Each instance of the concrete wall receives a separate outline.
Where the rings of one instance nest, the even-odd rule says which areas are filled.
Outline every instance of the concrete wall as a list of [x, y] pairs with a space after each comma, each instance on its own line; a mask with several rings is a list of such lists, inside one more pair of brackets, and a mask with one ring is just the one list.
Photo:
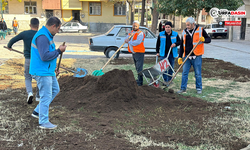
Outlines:
[[126, 25], [126, 16], [114, 16], [114, 5], [113, 3], [105, 2], [101, 2], [101, 15], [89, 15], [89, 2], [82, 2], [83, 4], [82, 3], [83, 8], [81, 12], [80, 12], [83, 17], [80, 17], [83, 24], [88, 25], [89, 31], [90, 32], [105, 32], [109, 30], [113, 25], [122, 24]]
[[34, 17], [38, 18], [40, 20], [40, 24], [42, 25], [45, 24], [46, 20], [42, 15], [43, 11], [42, 10], [42, 1], [40, 0], [32, 0], [32, 2], [36, 1], [37, 7], [37, 14], [25, 14], [24, 11], [25, 13], [24, 5], [24, 1], [20, 2], [19, 2], [16, 0], [8, 0], [8, 2], [9, 14], [3, 14], [3, 18], [5, 19], [7, 26], [7, 27], [12, 29], [12, 21], [15, 16], [19, 23], [19, 29], [21, 30], [25, 30], [29, 29], [30, 19]]

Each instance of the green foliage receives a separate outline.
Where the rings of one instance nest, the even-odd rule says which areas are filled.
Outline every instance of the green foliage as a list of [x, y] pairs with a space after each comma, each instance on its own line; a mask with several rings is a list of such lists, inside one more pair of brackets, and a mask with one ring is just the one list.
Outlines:
[[179, 16], [181, 15], [185, 17], [188, 16], [196, 16], [196, 12], [203, 9], [204, 8], [208, 13], [211, 8], [216, 7], [220, 9], [236, 10], [238, 8], [244, 4], [242, 0], [229, 0], [231, 1], [225, 0], [220, 1], [214, 0], [205, 0], [207, 1], [201, 0], [158, 0], [158, 10], [159, 12], [167, 15], [172, 14]]

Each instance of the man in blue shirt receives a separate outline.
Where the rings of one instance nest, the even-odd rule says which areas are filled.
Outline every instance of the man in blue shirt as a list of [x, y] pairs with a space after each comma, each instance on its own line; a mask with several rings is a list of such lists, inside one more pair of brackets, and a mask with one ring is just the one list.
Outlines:
[[[30, 21], [30, 25], [31, 29], [26, 31], [21, 32], [21, 33], [11, 39], [8, 44], [7, 47], [8, 47], [10, 51], [13, 45], [14, 44], [20, 40], [23, 40], [24, 45], [24, 49], [25, 65], [24, 64], [25, 71], [24, 69], [25, 82], [26, 90], [28, 94], [27, 103], [30, 104], [33, 102], [32, 82], [32, 77], [29, 73], [30, 63], [31, 43], [34, 36], [38, 30], [39, 26], [39, 20], [36, 18], [32, 18]], [[37, 89], [36, 100], [39, 101], [40, 99], [38, 87]]]
[[30, 73], [37, 82], [40, 94], [40, 102], [32, 113], [32, 117], [39, 118], [39, 127], [45, 129], [53, 129], [57, 127], [57, 126], [49, 122], [49, 106], [55, 97], [60, 91], [58, 82], [55, 74], [59, 74], [56, 69], [56, 64], [57, 58], [61, 53], [65, 51], [66, 47], [67, 46], [61, 45], [57, 50], [53, 39], [56, 33], [58, 33], [61, 26], [61, 21], [56, 17], [52, 17], [47, 21], [46, 26], [43, 26], [35, 35], [32, 41], [31, 48], [31, 52]]

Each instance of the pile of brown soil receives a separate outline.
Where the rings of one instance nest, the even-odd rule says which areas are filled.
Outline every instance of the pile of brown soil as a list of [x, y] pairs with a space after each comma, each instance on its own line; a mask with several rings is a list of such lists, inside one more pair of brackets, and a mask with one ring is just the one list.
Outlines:
[[184, 105], [192, 105], [192, 107], [203, 108], [210, 106], [214, 106], [215, 104], [206, 102], [197, 98], [187, 97], [185, 101], [181, 100], [181, 95], [166, 92], [161, 89], [159, 89], [145, 85], [143, 86], [137, 86], [135, 79], [133, 75], [132, 71], [119, 70], [115, 69], [99, 77], [91, 76], [87, 76], [84, 78], [75, 78], [71, 76], [65, 76], [59, 79], [60, 86], [61, 90], [59, 94], [53, 102], [59, 104], [64, 105], [73, 110], [82, 107], [100, 112], [124, 111], [143, 108], [144, 109], [160, 106], [169, 107]]

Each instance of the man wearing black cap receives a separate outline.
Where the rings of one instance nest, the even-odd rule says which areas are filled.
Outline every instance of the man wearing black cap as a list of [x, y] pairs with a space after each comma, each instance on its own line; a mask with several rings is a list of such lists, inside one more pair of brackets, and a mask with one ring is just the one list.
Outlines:
[[[156, 48], [157, 56], [160, 56], [161, 61], [162, 60], [166, 58], [168, 54], [168, 53], [170, 49], [170, 53], [168, 58], [170, 65], [174, 68], [175, 57], [178, 57], [178, 51], [177, 46], [181, 45], [180, 44], [180, 39], [177, 32], [173, 31], [172, 28], [172, 23], [170, 22], [166, 22], [165, 25], [165, 31], [160, 32], [157, 41]], [[163, 74], [164, 81], [165, 81], [167, 85], [168, 83], [172, 78], [173, 71], [174, 70], [170, 69], [164, 73], [166, 73], [166, 74]], [[167, 73], [168, 75], [166, 75]]]

